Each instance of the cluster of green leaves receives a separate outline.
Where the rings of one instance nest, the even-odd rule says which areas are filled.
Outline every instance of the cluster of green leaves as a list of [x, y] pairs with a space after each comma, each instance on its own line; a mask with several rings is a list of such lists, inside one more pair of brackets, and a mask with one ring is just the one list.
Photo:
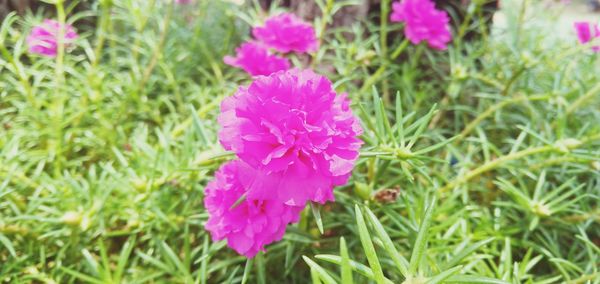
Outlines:
[[[336, 203], [306, 208], [299, 223], [290, 226], [285, 237], [252, 260], [236, 255], [222, 242], [212, 242], [203, 225], [208, 217], [202, 206], [203, 188], [221, 162], [232, 156], [218, 145], [216, 117], [220, 100], [250, 80], [243, 72], [224, 66], [220, 59], [247, 37], [248, 26], [258, 23], [265, 15], [256, 1], [239, 6], [228, 1], [197, 0], [195, 5], [177, 6], [166, 0], [104, 0], [55, 3], [58, 10], [5, 18], [0, 29], [0, 281], [11, 283], [147, 283], [435, 283], [600, 283], [600, 210], [600, 85], [597, 78], [600, 68], [598, 56], [589, 52], [592, 43], [583, 46], [551, 34], [553, 15], [531, 14], [543, 3], [503, 1], [506, 27], [488, 27], [483, 10], [484, 0], [470, 1], [464, 19], [456, 21], [454, 42], [448, 51], [432, 51], [424, 45], [412, 46], [401, 37], [402, 25], [387, 22], [390, 0], [381, 1], [381, 11], [349, 26], [328, 26], [343, 9], [361, 1], [315, 0], [322, 13], [314, 21], [322, 45], [309, 65], [332, 80], [338, 92], [347, 92], [353, 100], [353, 108], [363, 123], [365, 144], [350, 183], [336, 190]], [[54, 59], [28, 55], [25, 38], [33, 24], [53, 15], [76, 26], [81, 36], [74, 49]], [[297, 67], [308, 63], [305, 57], [292, 57]], [[269, 13], [283, 10], [274, 4]], [[466, 34], [479, 35], [467, 41]]]

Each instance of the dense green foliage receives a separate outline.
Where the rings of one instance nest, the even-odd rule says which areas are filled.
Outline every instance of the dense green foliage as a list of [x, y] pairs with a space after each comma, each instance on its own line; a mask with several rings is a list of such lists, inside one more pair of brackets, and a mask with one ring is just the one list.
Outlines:
[[[23, 17], [12, 15], [4, 19], [0, 32], [0, 281], [7, 283], [309, 283], [450, 283], [600, 283], [600, 211], [597, 204], [600, 194], [600, 60], [588, 48], [577, 44], [574, 37], [553, 35], [552, 15], [538, 15], [532, 20], [526, 10], [540, 9], [536, 3], [505, 1], [507, 26], [490, 29], [479, 20], [481, 1], [472, 1], [466, 21], [456, 27], [452, 48], [443, 52], [402, 44], [401, 26], [386, 23], [389, 1], [382, 1], [382, 21], [357, 22], [349, 27], [326, 28], [332, 14], [352, 1], [317, 1], [325, 14], [314, 22], [323, 44], [312, 60], [293, 58], [297, 66], [311, 67], [330, 78], [340, 92], [348, 92], [365, 129], [362, 155], [348, 186], [336, 189], [337, 202], [318, 208], [307, 207], [300, 223], [290, 227], [283, 241], [269, 246], [267, 252], [249, 261], [228, 249], [223, 242], [213, 243], [204, 229], [203, 188], [215, 169], [232, 155], [223, 151], [216, 138], [219, 102], [250, 79], [242, 71], [223, 65], [221, 58], [247, 37], [249, 25], [259, 22], [265, 13], [252, 4], [240, 6], [224, 1], [200, 1], [192, 6], [175, 6], [159, 0], [100, 0], [84, 12], [71, 12], [77, 3], [46, 12], [76, 23], [81, 36], [75, 49], [54, 59], [28, 55], [24, 40], [32, 25], [42, 20], [44, 11]], [[467, 31], [479, 32], [480, 38], [468, 41], [462, 39]]]

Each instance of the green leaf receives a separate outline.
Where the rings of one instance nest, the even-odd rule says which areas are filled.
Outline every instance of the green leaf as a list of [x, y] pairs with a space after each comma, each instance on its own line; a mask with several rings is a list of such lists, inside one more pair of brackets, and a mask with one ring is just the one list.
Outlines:
[[428, 239], [428, 231], [431, 221], [433, 212], [433, 208], [436, 201], [435, 196], [430, 203], [431, 204], [427, 207], [423, 218], [414, 244], [412, 253], [409, 265], [409, 275], [416, 275], [417, 270], [419, 266], [421, 260], [425, 252]]
[[238, 265], [230, 274], [230, 275], [225, 283], [231, 284], [232, 282], [233, 284], [233, 280], [237, 273], [237, 271], [238, 271], [240, 267]]
[[310, 204], [311, 209], [312, 213], [315, 218], [319, 231], [322, 235], [324, 233], [323, 224], [318, 205], [314, 204], [313, 202], [309, 202]]
[[371, 239], [370, 234], [368, 230], [359, 206], [355, 204], [355, 211], [358, 228], [360, 239], [368, 261], [372, 271], [374, 275], [374, 279], [378, 284], [385, 283], [384, 278], [385, 280], [381, 266]]
[[313, 284], [320, 284], [322, 283], [319, 276], [317, 271], [316, 270], [311, 268], [310, 270], [311, 278]]
[[101, 284], [105, 283], [102, 281], [85, 274], [79, 272], [62, 266], [58, 268], [62, 270], [66, 273], [69, 274], [74, 277], [78, 279], [82, 280], [88, 283]]
[[382, 103], [380, 98], [374, 86], [373, 88], [373, 105], [375, 112], [375, 120], [376, 132], [380, 134], [377, 136], [381, 138], [380, 142], [383, 143], [387, 142], [386, 141], [386, 133], [384, 133], [386, 129], [385, 122], [386, 116], [385, 118], [385, 113], [382, 107], [381, 108]]
[[426, 127], [429, 123], [433, 115], [435, 114], [437, 106], [435, 104], [430, 110], [426, 116], [420, 118], [420, 119], [414, 124], [419, 126], [411, 138], [406, 148], [411, 149], [425, 129]]
[[439, 274], [433, 277], [426, 282], [428, 284], [432, 284], [443, 283], [442, 281], [446, 280], [446, 279], [455, 274], [463, 267], [461, 266], [457, 266], [442, 272]]
[[201, 140], [204, 146], [205, 145], [209, 145], [210, 143], [203, 125], [199, 118], [196, 110], [192, 104], [188, 105], [190, 106], [191, 114], [194, 128], [198, 136]]
[[256, 257], [256, 264], [258, 280], [258, 283], [263, 284], [267, 283], [266, 282], [266, 268], [265, 266], [263, 252], [259, 252]]
[[163, 253], [163, 254], [167, 256], [167, 261], [168, 259], [170, 263], [176, 267], [179, 272], [182, 275], [187, 279], [191, 279], [191, 275], [189, 269], [190, 268], [186, 268], [177, 255], [164, 240], [160, 242]]
[[16, 254], [14, 247], [12, 244], [12, 242], [2, 234], [0, 234], [0, 241], [9, 252], [12, 257], [15, 258], [17, 257]]
[[445, 283], [459, 283], [480, 284], [510, 284], [510, 282], [505, 281], [493, 278], [477, 276], [465, 275], [460, 275], [458, 276], [452, 276], [447, 279], [446, 279]]
[[243, 274], [242, 281], [241, 283], [243, 284], [247, 283], [248, 277], [252, 268], [252, 259], [250, 258], [248, 259], [247, 259]]
[[386, 232], [383, 226], [378, 219], [369, 208], [365, 208], [369, 220], [378, 236], [381, 240], [387, 253], [391, 257], [402, 276], [407, 277], [409, 274], [408, 268], [409, 264], [407, 260], [398, 252], [389, 236]]
[[344, 284], [352, 284], [353, 280], [352, 269], [350, 265], [350, 261], [348, 253], [348, 251], [344, 237], [340, 237], [340, 248], [341, 264], [340, 262], [341, 268], [341, 283]]
[[[350, 267], [351, 267], [353, 271], [355, 271], [364, 276], [370, 279], [374, 280], [374, 276], [373, 272], [370, 268], [363, 264], [355, 261], [353, 260], [349, 260]], [[316, 255], [315, 258], [339, 265], [341, 265], [342, 259], [340, 256], [333, 255], [319, 254], [321, 255]]]
[[311, 271], [315, 271], [318, 275], [321, 280], [326, 284], [337, 284], [335, 280], [327, 273], [325, 269], [320, 266], [309, 258], [305, 256], [301, 256], [307, 264], [308, 264], [311, 269]]
[[457, 253], [453, 256], [451, 260], [443, 266], [443, 270], [456, 265], [461, 261], [475, 251], [482, 247], [491, 242], [496, 238], [492, 237], [485, 240], [480, 241], [467, 247], [462, 249]]
[[114, 275], [113, 280], [118, 283], [121, 282], [121, 278], [127, 264], [132, 251], [135, 246], [136, 240], [135, 236], [131, 237], [131, 239], [130, 237], [121, 250], [118, 261], [117, 268]]
[[395, 103], [396, 111], [396, 122], [397, 130], [398, 134], [397, 135], [400, 141], [400, 147], [403, 148], [405, 147], [405, 142], [403, 114], [402, 104], [401, 97], [399, 92], [397, 92], [396, 95]]

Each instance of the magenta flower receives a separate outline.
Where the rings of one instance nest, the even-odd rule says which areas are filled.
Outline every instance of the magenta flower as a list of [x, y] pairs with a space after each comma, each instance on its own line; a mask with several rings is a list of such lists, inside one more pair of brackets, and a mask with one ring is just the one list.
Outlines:
[[274, 55], [269, 54], [267, 48], [255, 42], [246, 42], [236, 49], [237, 54], [236, 57], [227, 56], [224, 58], [224, 62], [229, 65], [243, 69], [252, 76], [263, 75], [269, 75], [277, 71], [290, 69], [290, 64], [288, 59]]
[[311, 24], [303, 21], [294, 15], [289, 13], [284, 13], [271, 17], [266, 20], [264, 27], [254, 27], [252, 32], [255, 38], [271, 48], [283, 53], [287, 53], [291, 51], [302, 53], [307, 52], [313, 52], [317, 50], [319, 45], [315, 35], [315, 31]]
[[[581, 44], [585, 44], [595, 39], [600, 37], [600, 29], [598, 25], [585, 22], [574, 22], [574, 26], [576, 30], [578, 38]], [[600, 46], [593, 46], [592, 49], [595, 52], [600, 52]]]
[[[43, 23], [34, 27], [27, 38], [27, 45], [28, 43], [30, 53], [38, 54], [49, 57], [56, 57], [58, 50], [58, 45], [61, 26], [59, 22], [47, 18]], [[73, 27], [67, 24], [61, 27], [64, 29], [63, 33], [64, 37], [63, 43], [65, 47], [69, 47], [78, 37], [78, 35]]]
[[252, 259], [260, 251], [265, 251], [264, 246], [281, 239], [285, 233], [286, 225], [299, 221], [299, 215], [303, 207], [286, 205], [276, 200], [254, 200], [248, 197], [238, 205], [231, 208], [246, 191], [246, 184], [254, 178], [255, 170], [238, 160], [225, 163], [215, 174], [215, 179], [208, 184], [205, 189], [205, 207], [210, 215], [205, 227], [211, 234], [213, 241], [227, 239], [227, 244], [238, 253]]
[[435, 4], [430, 0], [400, 0], [402, 1], [393, 3], [392, 12], [390, 19], [393, 22], [403, 22], [406, 24], [405, 29], [405, 36], [414, 44], [418, 44], [425, 40], [431, 48], [442, 50], [447, 49], [447, 43], [451, 41], [452, 37], [449, 24], [450, 19], [446, 12], [435, 8]]
[[337, 95], [328, 79], [309, 70], [293, 69], [274, 73], [267, 77], [259, 76], [247, 87], [240, 87], [234, 96], [227, 98], [222, 102], [220, 115], [218, 119], [222, 127], [219, 133], [220, 143], [228, 150], [235, 152], [240, 159], [258, 170], [255, 181], [248, 189], [248, 196], [257, 199], [267, 199], [276, 198], [285, 204], [303, 206], [308, 200], [321, 203], [333, 200], [333, 187], [347, 182], [359, 153], [359, 149], [362, 143], [358, 136], [363, 132], [359, 121], [353, 114], [345, 94]]
[[194, 0], [175, 0], [175, 3], [178, 4], [189, 4], [193, 3]]

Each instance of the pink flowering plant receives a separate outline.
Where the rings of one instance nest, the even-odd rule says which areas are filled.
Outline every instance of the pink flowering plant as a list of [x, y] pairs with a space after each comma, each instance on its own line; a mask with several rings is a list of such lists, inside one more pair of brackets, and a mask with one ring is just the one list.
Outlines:
[[265, 21], [264, 26], [259, 26], [253, 27], [252, 32], [253, 36], [258, 40], [262, 42], [269, 47], [283, 53], [294, 52], [300, 53], [313, 52], [317, 50], [319, 43], [316, 37], [315, 31], [312, 25], [302, 20], [295, 15], [290, 13], [283, 13], [270, 17]]
[[[248, 197], [259, 198], [274, 198], [285, 204], [303, 206], [308, 201], [323, 203], [334, 200], [333, 187], [343, 185], [347, 182], [358, 156], [358, 152], [362, 143], [358, 136], [363, 132], [359, 121], [352, 111], [346, 94], [336, 94], [327, 78], [308, 70], [293, 69], [274, 73], [267, 77], [259, 77], [247, 87], [240, 87], [236, 93], [222, 102], [219, 122], [222, 128], [219, 134], [220, 141], [226, 150], [231, 150], [242, 160], [260, 171], [256, 181], [248, 190]], [[280, 185], [276, 190], [272, 190], [273, 185]]]
[[60, 24], [58, 21], [50, 19], [45, 19], [41, 24], [34, 26], [27, 38], [27, 43], [30, 53], [48, 57], [56, 57], [58, 51], [60, 41], [65, 48], [69, 48], [79, 36], [73, 27], [67, 24]]
[[112, 0], [82, 1], [46, 0], [42, 1], [0, 1], [0, 283], [375, 283], [379, 284], [472, 283], [600, 283], [598, 271], [600, 160], [600, 33], [596, 13], [572, 14], [587, 9], [583, 2], [495, 0], [300, 0]]
[[401, 0], [399, 1], [394, 1], [392, 5], [392, 12], [390, 18], [391, 22], [401, 22], [405, 24], [404, 29], [404, 36], [414, 44], [418, 44], [422, 42], [426, 42], [428, 46], [434, 49], [443, 50], [447, 49], [447, 45], [452, 39], [452, 35], [450, 29], [450, 18], [447, 12], [436, 8], [435, 3], [431, 0]]
[[275, 72], [283, 70], [288, 70], [290, 67], [290, 63], [288, 59], [277, 55], [271, 54], [267, 47], [261, 43], [255, 42], [246, 42], [241, 44], [241, 46], [236, 49], [237, 57], [227, 56], [224, 57], [224, 62], [230, 66], [237, 67], [242, 69], [252, 76], [264, 75], [267, 76]]
[[[209, 183], [205, 189], [204, 205], [209, 214], [209, 218], [206, 224], [206, 228], [211, 234], [214, 240], [226, 239], [229, 247], [233, 248], [238, 253], [250, 258], [255, 256], [260, 251], [265, 251], [264, 246], [271, 243], [282, 239], [288, 224], [298, 222], [303, 207], [284, 204], [277, 199], [256, 198], [248, 197], [238, 205], [234, 205], [248, 190], [253, 183], [257, 173], [255, 169], [241, 161], [235, 160], [223, 164], [215, 174], [215, 179]], [[264, 190], [277, 190], [277, 188], [272, 188]]]
[[319, 45], [314, 27], [310, 24], [289, 13], [283, 13], [267, 18], [264, 26], [256, 26], [251, 29], [255, 40], [243, 43], [236, 51], [237, 55], [235, 57], [229, 56], [225, 56], [224, 61], [227, 64], [242, 69], [252, 76], [261, 75], [267, 76], [277, 71], [290, 69], [290, 62], [285, 58], [272, 53], [272, 51], [284, 54], [291, 52], [300, 54], [304, 53], [315, 52]]
[[[600, 41], [600, 27], [596, 24], [589, 22], [574, 22], [574, 26], [576, 33], [578, 39], [581, 44], [585, 44], [591, 41]], [[600, 52], [600, 45], [595, 45], [591, 47], [593, 52]]]

